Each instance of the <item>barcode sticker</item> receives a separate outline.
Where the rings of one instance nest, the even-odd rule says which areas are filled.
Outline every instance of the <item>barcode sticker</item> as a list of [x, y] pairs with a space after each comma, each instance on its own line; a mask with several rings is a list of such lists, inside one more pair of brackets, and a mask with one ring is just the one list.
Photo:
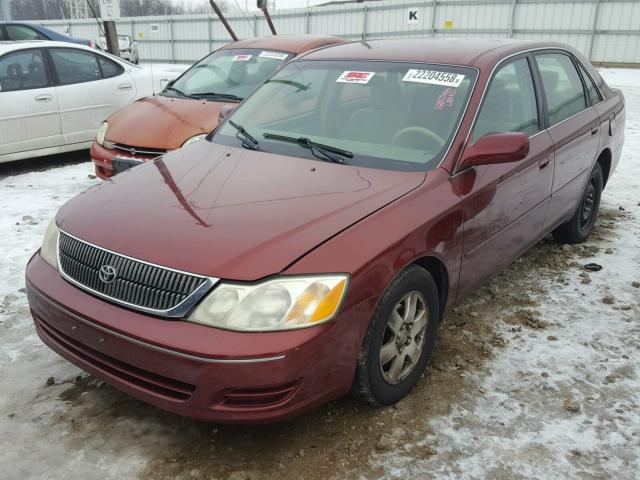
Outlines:
[[289, 57], [287, 53], [286, 53], [270, 51], [262, 51], [259, 55], [260, 58], [265, 58], [277, 60], [284, 60]]
[[410, 69], [403, 78], [403, 81], [438, 85], [456, 88], [461, 84], [465, 77], [464, 75], [446, 72], [442, 72], [430, 70]]

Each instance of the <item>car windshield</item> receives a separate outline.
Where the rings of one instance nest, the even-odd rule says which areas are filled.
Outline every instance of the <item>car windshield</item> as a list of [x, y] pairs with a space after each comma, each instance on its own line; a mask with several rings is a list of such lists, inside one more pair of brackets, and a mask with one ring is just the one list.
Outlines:
[[203, 59], [188, 70], [180, 77], [163, 94], [173, 96], [192, 96], [214, 100], [224, 99], [235, 100], [241, 100], [247, 96], [267, 79], [281, 66], [293, 56], [293, 54], [279, 51], [260, 49], [227, 49], [217, 51]]
[[[436, 167], [446, 152], [459, 124], [477, 75], [475, 68], [398, 62], [362, 61], [297, 61], [289, 64], [274, 76], [231, 115], [213, 137], [213, 141], [229, 145], [240, 145], [264, 151], [307, 158], [315, 158], [347, 164], [399, 170], [426, 170]], [[248, 142], [246, 132], [259, 143]]]

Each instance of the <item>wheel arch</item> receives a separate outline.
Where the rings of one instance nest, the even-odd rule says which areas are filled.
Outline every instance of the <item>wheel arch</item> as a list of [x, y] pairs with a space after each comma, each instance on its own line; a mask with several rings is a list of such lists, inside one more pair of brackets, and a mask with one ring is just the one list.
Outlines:
[[446, 266], [438, 257], [428, 255], [415, 259], [410, 265], [416, 265], [428, 271], [435, 281], [438, 293], [440, 304], [440, 317], [442, 318], [447, 302], [449, 295], [449, 275]]
[[605, 187], [608, 181], [611, 169], [612, 157], [611, 151], [607, 146], [600, 154], [597, 160], [601, 167], [603, 172], [603, 188]]

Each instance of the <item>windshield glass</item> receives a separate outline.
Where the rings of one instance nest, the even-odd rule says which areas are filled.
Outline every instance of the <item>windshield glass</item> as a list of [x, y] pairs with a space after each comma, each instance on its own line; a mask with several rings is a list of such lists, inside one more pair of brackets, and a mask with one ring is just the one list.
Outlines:
[[251, 49], [227, 49], [215, 52], [203, 59], [188, 70], [172, 84], [173, 89], [168, 89], [163, 94], [174, 96], [178, 96], [182, 93], [188, 96], [194, 96], [215, 99], [215, 94], [241, 100], [259, 86], [281, 66], [294, 55], [289, 53], [271, 50]]
[[463, 67], [395, 62], [365, 61], [296, 61], [286, 66], [242, 104], [216, 132], [213, 141], [230, 145], [247, 147], [247, 136], [231, 124], [242, 126], [245, 132], [258, 141], [258, 150], [307, 158], [317, 158], [319, 153], [309, 147], [308, 141], [333, 149], [329, 154], [340, 157], [341, 163], [399, 170], [425, 170], [437, 166], [452, 140], [468, 101], [476, 76], [476, 70]]

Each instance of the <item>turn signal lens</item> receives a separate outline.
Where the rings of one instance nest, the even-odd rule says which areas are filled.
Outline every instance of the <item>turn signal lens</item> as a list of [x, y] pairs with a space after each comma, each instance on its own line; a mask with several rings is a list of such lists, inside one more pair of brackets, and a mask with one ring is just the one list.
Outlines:
[[59, 234], [59, 230], [56, 224], [55, 217], [48, 226], [44, 237], [40, 252], [41, 257], [49, 264], [56, 269], [58, 269], [57, 254], [57, 247]]
[[334, 318], [346, 293], [348, 280], [347, 275], [327, 275], [310, 277], [282, 277], [254, 285], [222, 283], [208, 296], [202, 302], [187, 320], [193, 322], [226, 329], [242, 331], [274, 331], [307, 327], [328, 321]]
[[109, 126], [107, 122], [103, 122], [99, 127], [96, 134], [96, 142], [100, 145], [104, 147], [106, 134]]

